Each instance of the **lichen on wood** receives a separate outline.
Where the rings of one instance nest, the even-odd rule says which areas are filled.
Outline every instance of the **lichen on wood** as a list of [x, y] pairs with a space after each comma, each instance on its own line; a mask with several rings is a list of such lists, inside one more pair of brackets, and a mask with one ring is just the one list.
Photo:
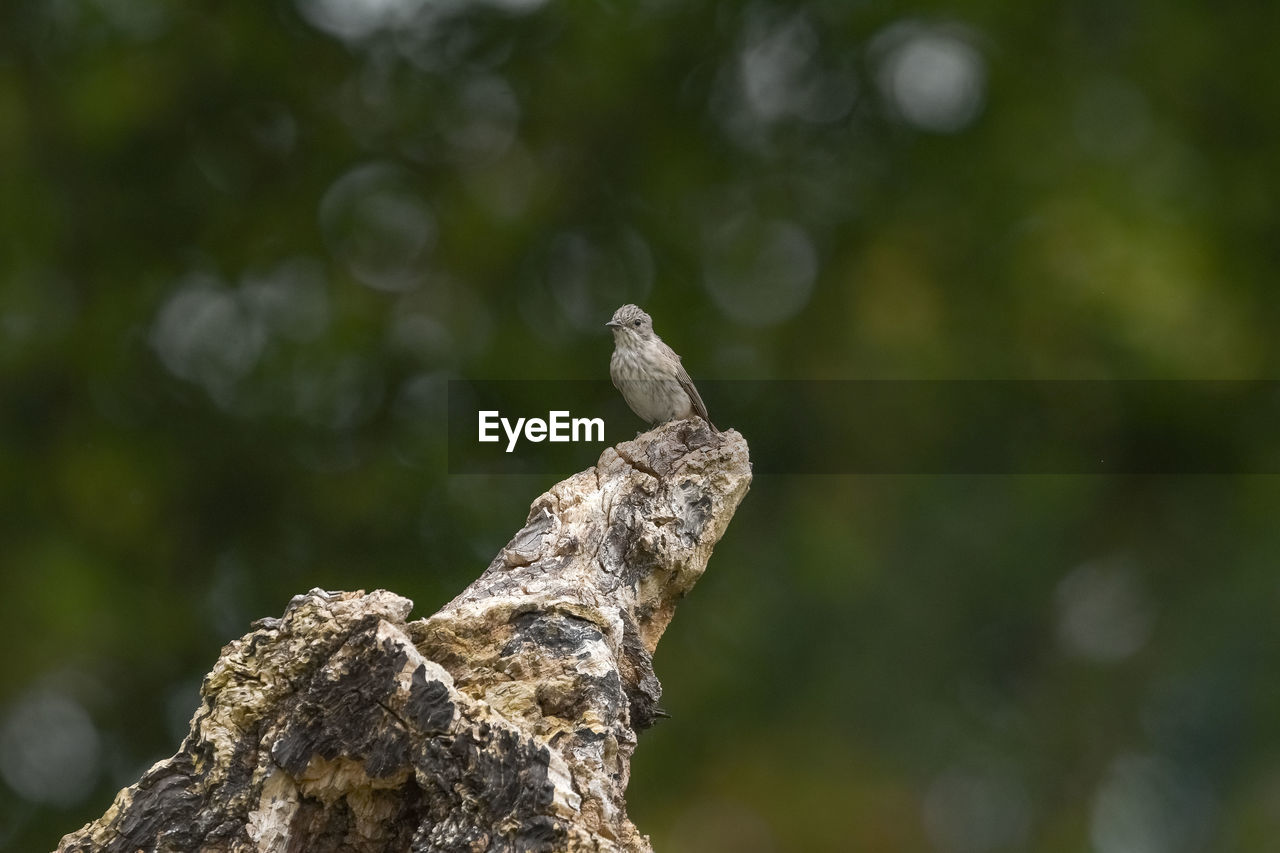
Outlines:
[[534, 501], [527, 522], [476, 581], [432, 617], [408, 622], [412, 602], [391, 592], [311, 592], [295, 597], [281, 618], [266, 618], [225, 648], [201, 687], [202, 703], [178, 752], [119, 793], [104, 816], [62, 839], [60, 853], [160, 851], [356, 851], [649, 851], [649, 843], [627, 817], [625, 795], [637, 734], [655, 722], [661, 690], [651, 658], [678, 602], [695, 584], [752, 479], [746, 443], [736, 431], [715, 434], [695, 418], [663, 425], [603, 453], [596, 465], [563, 481]]

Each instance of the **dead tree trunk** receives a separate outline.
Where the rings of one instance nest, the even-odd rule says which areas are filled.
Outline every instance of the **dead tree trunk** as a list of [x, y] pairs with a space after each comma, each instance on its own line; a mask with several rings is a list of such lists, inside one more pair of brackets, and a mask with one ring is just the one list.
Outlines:
[[263, 619], [250, 633], [228, 645], [202, 685], [202, 702], [178, 754], [153, 766], [137, 783], [121, 791], [103, 817], [64, 837], [58, 851], [299, 851], [649, 851], [649, 844], [627, 817], [624, 796], [637, 734], [653, 722], [661, 689], [650, 658], [679, 601], [695, 584], [751, 480], [747, 444], [736, 431], [714, 436], [699, 420], [670, 423], [604, 452], [596, 466], [564, 480], [534, 501], [526, 524], [471, 586], [432, 617], [407, 623], [412, 602], [389, 592], [311, 592], [295, 597], [281, 618]]

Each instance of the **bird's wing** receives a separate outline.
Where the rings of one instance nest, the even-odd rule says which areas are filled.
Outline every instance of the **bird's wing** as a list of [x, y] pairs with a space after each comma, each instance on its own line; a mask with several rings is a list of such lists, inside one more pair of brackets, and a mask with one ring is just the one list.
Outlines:
[[701, 417], [711, 428], [713, 432], [720, 433], [718, 429], [711, 421], [705, 405], [691, 378], [678, 355], [668, 347], [668, 351], [675, 359], [677, 366], [677, 379], [680, 385], [690, 399], [694, 413]]

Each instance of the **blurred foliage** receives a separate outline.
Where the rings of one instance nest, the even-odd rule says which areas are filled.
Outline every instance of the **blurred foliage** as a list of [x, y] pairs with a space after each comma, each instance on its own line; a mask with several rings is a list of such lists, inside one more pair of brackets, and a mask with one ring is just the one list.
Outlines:
[[[474, 578], [517, 526], [548, 478], [446, 475], [445, 389], [448, 378], [601, 379], [612, 346], [601, 325], [620, 302], [641, 302], [697, 378], [1265, 378], [1277, 375], [1280, 87], [1272, 66], [1275, 13], [1258, 4], [1124, 3], [730, 3], [413, 0], [10, 0], [0, 7], [0, 604], [0, 847], [36, 851], [105, 809], [114, 791], [176, 748], [218, 648], [307, 588], [391, 588], [429, 614]], [[1280, 827], [1280, 632], [1277, 628], [1280, 485], [1274, 477], [767, 477], [759, 479], [656, 656], [672, 719], [641, 738], [629, 791], [633, 818], [662, 851], [1268, 851]], [[799, 431], [803, 417], [755, 429]]]

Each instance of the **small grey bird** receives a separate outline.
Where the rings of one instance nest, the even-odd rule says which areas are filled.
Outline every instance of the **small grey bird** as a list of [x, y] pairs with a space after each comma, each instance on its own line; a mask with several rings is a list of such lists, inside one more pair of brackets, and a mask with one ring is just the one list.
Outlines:
[[615, 346], [610, 365], [610, 373], [613, 383], [621, 392], [629, 407], [646, 422], [654, 424], [697, 416], [707, 422], [713, 432], [720, 432], [710, 421], [706, 407], [678, 355], [654, 332], [651, 317], [636, 305], [626, 304], [618, 309], [606, 326], [612, 330]]

